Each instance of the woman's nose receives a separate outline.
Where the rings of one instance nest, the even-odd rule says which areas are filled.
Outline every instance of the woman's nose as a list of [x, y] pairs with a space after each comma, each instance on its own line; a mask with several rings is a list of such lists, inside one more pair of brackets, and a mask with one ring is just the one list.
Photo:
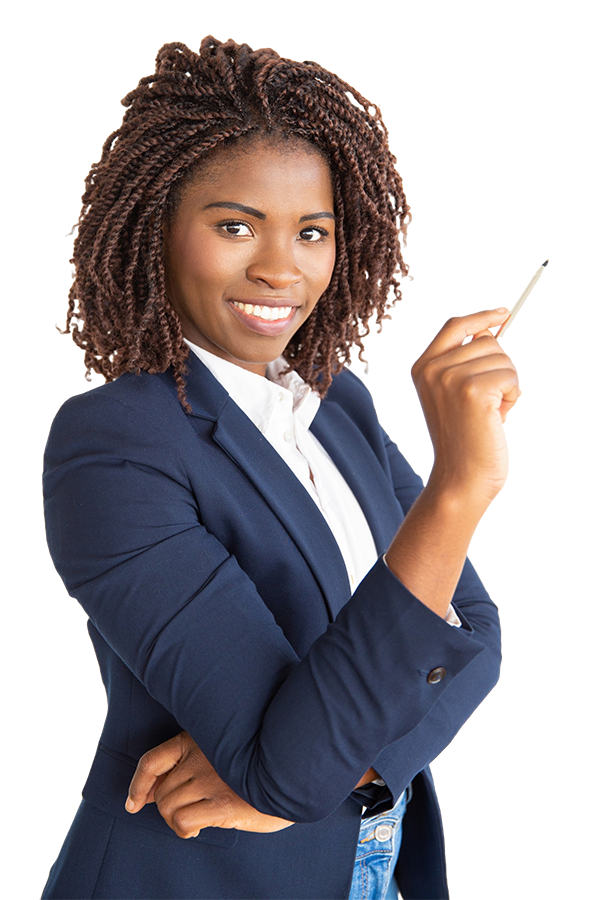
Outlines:
[[248, 280], [254, 283], [263, 283], [274, 290], [286, 290], [301, 281], [302, 273], [294, 257], [293, 248], [285, 246], [283, 242], [277, 241], [258, 248], [256, 254], [247, 268], [246, 272]]

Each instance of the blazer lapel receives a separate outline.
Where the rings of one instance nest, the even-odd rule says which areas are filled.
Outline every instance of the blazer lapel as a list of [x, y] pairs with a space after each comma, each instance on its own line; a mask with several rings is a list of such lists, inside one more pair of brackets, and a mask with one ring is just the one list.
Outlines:
[[391, 488], [389, 480], [371, 447], [358, 427], [335, 401], [325, 398], [311, 426], [311, 430], [327, 451], [352, 490], [364, 513], [371, 530], [378, 554], [385, 552], [404, 517], [402, 509]]
[[212, 438], [242, 471], [269, 505], [303, 555], [324, 596], [331, 620], [335, 617], [350, 595], [350, 588], [345, 565], [337, 543], [327, 523], [307, 491], [275, 450], [199, 359], [191, 354], [188, 363], [187, 398], [192, 408], [192, 416], [215, 421]]

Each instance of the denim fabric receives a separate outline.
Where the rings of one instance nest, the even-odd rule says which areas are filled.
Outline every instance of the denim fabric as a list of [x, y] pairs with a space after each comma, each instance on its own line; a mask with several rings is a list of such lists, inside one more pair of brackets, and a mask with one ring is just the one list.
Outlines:
[[407, 789], [400, 797], [393, 809], [364, 820], [361, 826], [353, 877], [349, 900], [397, 900], [399, 892], [393, 875], [400, 849], [402, 834], [402, 820], [407, 804]]

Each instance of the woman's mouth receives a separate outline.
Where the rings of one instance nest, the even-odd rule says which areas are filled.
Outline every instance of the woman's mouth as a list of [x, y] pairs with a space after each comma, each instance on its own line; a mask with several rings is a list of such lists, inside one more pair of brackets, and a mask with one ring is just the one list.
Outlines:
[[255, 305], [247, 303], [243, 303], [238, 301], [232, 301], [233, 305], [237, 308], [241, 310], [247, 315], [267, 321], [275, 321], [288, 318], [291, 314], [293, 307], [289, 306], [274, 307], [263, 305]]
[[240, 301], [230, 300], [229, 305], [237, 320], [249, 330], [255, 333], [268, 336], [276, 336], [287, 331], [295, 317], [299, 306], [273, 306], [262, 304], [253, 304]]

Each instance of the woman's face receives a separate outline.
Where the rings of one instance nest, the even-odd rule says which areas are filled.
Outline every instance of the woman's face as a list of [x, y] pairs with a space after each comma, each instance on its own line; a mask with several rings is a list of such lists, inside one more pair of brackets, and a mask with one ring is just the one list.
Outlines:
[[167, 295], [181, 322], [184, 336], [192, 342], [248, 370], [264, 375], [267, 363], [279, 357], [291, 338], [310, 314], [331, 280], [335, 259], [335, 236], [332, 187], [328, 166], [318, 153], [300, 142], [284, 146], [256, 140], [246, 146], [225, 149], [184, 188], [179, 205], [165, 229], [165, 259]]

